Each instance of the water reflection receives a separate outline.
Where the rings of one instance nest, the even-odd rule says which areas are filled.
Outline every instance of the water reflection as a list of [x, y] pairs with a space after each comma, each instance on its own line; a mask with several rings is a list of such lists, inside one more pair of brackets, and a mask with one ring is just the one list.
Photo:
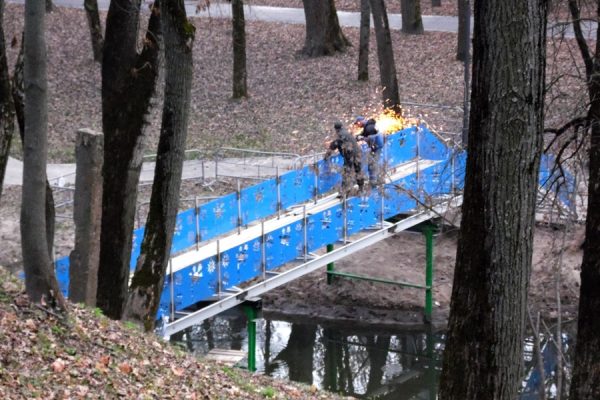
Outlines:
[[[443, 336], [432, 332], [415, 331], [403, 332], [359, 331], [350, 327], [323, 326], [312, 324], [266, 320], [258, 320], [256, 363], [258, 371], [270, 376], [301, 382], [323, 389], [360, 398], [405, 400], [412, 399], [435, 399], [440, 368]], [[189, 349], [197, 354], [204, 354], [213, 348], [247, 350], [246, 320], [242, 313], [229, 313], [212, 319], [185, 332], [177, 339], [185, 342]]]
[[[445, 338], [442, 332], [420, 331], [386, 332], [378, 330], [359, 330], [346, 326], [324, 326], [313, 324], [261, 319], [257, 321], [257, 337], [256, 364], [258, 371], [273, 377], [301, 382], [318, 388], [359, 398], [406, 400], [435, 400]], [[539, 390], [546, 390], [546, 399], [556, 399], [559, 392], [568, 393], [568, 387], [557, 379], [556, 370], [559, 357], [568, 377], [571, 365], [568, 351], [572, 346], [571, 340], [574, 336], [574, 323], [563, 327], [563, 355], [559, 352], [549, 334], [539, 336], [543, 359], [544, 375], [538, 372], [533, 351], [533, 336], [527, 337], [524, 342], [524, 360], [525, 373], [520, 400], [534, 400], [540, 398]], [[240, 310], [232, 310], [181, 333], [172, 339], [183, 341], [191, 352], [201, 355], [214, 348], [248, 351], [246, 318]]]

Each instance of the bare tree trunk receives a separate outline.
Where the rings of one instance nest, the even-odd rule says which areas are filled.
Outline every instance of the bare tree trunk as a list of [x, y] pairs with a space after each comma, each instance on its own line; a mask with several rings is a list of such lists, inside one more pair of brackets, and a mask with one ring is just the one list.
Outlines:
[[237, 99], [247, 97], [247, 79], [246, 56], [245, 16], [244, 18], [243, 0], [232, 0], [232, 28], [233, 50], [233, 98]]
[[[24, 99], [25, 95], [24, 82], [24, 35], [22, 35], [22, 40], [20, 49], [15, 66], [12, 81], [12, 94], [19, 130], [20, 138], [24, 149], [25, 137], [25, 110]], [[51, 259], [53, 254], [53, 248], [55, 228], [55, 205], [51, 186], [46, 177], [46, 198], [45, 202], [46, 218], [46, 235], [48, 251]]]
[[402, 28], [402, 32], [409, 34], [423, 34], [424, 30], [422, 21], [420, 5], [420, 0], [401, 0]]
[[309, 57], [315, 57], [334, 54], [336, 52], [343, 52], [351, 45], [349, 41], [343, 33], [340, 27], [334, 0], [303, 0], [306, 23], [306, 33], [305, 44], [302, 53]]
[[101, 62], [102, 60], [103, 40], [102, 31], [97, 0], [84, 0], [84, 8], [86, 12], [88, 24], [90, 31], [92, 48], [93, 52], [94, 61]]
[[361, 0], [361, 9], [360, 32], [359, 57], [358, 62], [358, 81], [369, 81], [369, 72], [368, 68], [369, 60], [369, 51], [370, 29], [370, 7], [369, 0]]
[[470, 41], [470, 0], [457, 0], [458, 4], [458, 25], [457, 48], [457, 60], [462, 61], [467, 61], [468, 59], [471, 44]]
[[104, 143], [103, 196], [100, 260], [98, 279], [97, 306], [110, 318], [120, 319], [127, 299], [133, 232], [138, 184], [143, 154], [145, 117], [149, 110], [151, 97], [154, 93], [158, 71], [159, 41], [161, 37], [159, 3], [155, 1], [150, 17], [142, 51], [137, 53], [140, 1], [112, 0], [106, 22], [106, 34], [102, 65], [102, 102]]
[[535, 208], [543, 126], [546, 28], [546, 0], [512, 0], [492, 1], [482, 0], [475, 2], [474, 67], [467, 164], [462, 217], [451, 301], [451, 308], [439, 395], [440, 400], [515, 399], [522, 376], [522, 342], [524, 334], [527, 293], [531, 265]]
[[373, 16], [374, 22], [377, 46], [380, 76], [380, 80], [382, 88], [382, 95], [384, 106], [393, 109], [398, 115], [402, 115], [402, 109], [400, 101], [397, 77], [389, 24], [386, 10], [384, 0], [370, 0], [370, 4]]
[[6, 46], [3, 26], [4, 14], [4, 0], [0, 0], [0, 198], [2, 194], [3, 185], [10, 148], [15, 128], [15, 110], [11, 92], [11, 85], [6, 54]]
[[162, 122], [149, 212], [141, 252], [132, 281], [124, 318], [142, 322], [147, 331], [153, 329], [163, 287], [164, 279], [170, 253], [178, 208], [179, 196], [185, 149], [193, 72], [192, 48], [194, 39], [195, 27], [187, 18], [183, 0], [163, 0], [161, 7], [161, 23], [164, 37], [165, 59], [165, 86]]
[[[591, 51], [582, 32], [580, 11], [577, 0], [569, 0], [569, 8], [572, 16], [574, 32], [585, 66], [590, 104], [587, 116], [591, 125], [591, 134], [589, 156], [589, 173], [588, 198], [586, 224], [586, 233], [583, 249], [583, 258], [581, 268], [581, 286], [580, 291], [578, 325], [573, 371], [569, 399], [574, 400], [590, 400], [600, 398], [600, 338], [599, 334], [600, 330], [600, 52], [598, 48], [600, 41], [600, 30], [596, 34], [595, 51]], [[600, 1], [596, 1], [597, 18], [600, 16]]]
[[65, 301], [58, 287], [49, 250], [47, 246], [46, 217], [46, 184], [45, 180], [47, 152], [47, 94], [45, 28], [45, 3], [33, 0], [26, 0], [25, 7], [24, 76], [25, 96], [25, 114], [27, 118], [25, 122], [23, 182], [23, 189], [21, 215], [21, 232], [22, 250], [27, 294], [33, 302], [47, 301], [51, 304], [55, 301], [64, 309], [66, 309]]

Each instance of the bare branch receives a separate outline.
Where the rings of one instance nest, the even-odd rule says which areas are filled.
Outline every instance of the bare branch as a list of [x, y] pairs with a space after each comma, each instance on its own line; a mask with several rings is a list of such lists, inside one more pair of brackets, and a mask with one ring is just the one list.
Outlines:
[[573, 18], [573, 28], [576, 40], [581, 52], [583, 61], [584, 61], [586, 68], [586, 72], [588, 79], [590, 78], [593, 73], [594, 67], [594, 62], [587, 43], [584, 37], [581, 26], [581, 22], [580, 11], [576, 0], [569, 0], [568, 3], [571, 14]]

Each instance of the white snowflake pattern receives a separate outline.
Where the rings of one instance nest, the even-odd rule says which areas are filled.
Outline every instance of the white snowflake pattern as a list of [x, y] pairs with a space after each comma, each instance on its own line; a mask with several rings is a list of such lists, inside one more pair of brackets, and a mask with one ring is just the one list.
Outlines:
[[214, 272], [216, 268], [216, 264], [214, 259], [212, 257], [208, 262], [207, 266], [208, 271], [210, 274], [214, 273]]

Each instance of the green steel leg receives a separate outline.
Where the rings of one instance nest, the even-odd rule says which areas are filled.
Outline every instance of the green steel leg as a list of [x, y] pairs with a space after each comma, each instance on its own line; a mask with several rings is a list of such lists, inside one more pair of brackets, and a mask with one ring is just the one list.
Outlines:
[[248, 370], [253, 372], [256, 371], [256, 319], [257, 315], [256, 310], [253, 306], [248, 305], [243, 307], [247, 316], [248, 344]]
[[433, 230], [431, 226], [426, 226], [423, 231], [426, 241], [426, 280], [425, 284], [426, 288], [425, 303], [425, 322], [431, 322], [432, 311], [433, 301]]
[[[334, 263], [332, 262], [327, 264], [327, 272], [333, 272], [334, 270]], [[328, 244], [326, 248], [328, 253], [333, 251], [334, 249], [334, 245], [332, 244]], [[333, 279], [333, 277], [331, 274], [327, 274], [327, 283], [328, 285], [332, 283]]]

